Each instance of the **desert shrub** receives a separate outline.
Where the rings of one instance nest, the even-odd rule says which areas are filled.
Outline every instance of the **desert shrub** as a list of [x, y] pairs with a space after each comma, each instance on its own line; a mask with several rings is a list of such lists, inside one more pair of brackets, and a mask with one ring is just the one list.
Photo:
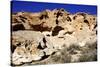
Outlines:
[[61, 50], [60, 53], [60, 55], [58, 55], [56, 54], [51, 57], [51, 58], [53, 62], [62, 63], [67, 63], [71, 61], [71, 57], [68, 53], [63, 50]]
[[73, 44], [67, 48], [67, 52], [69, 52], [69, 54], [76, 54], [78, 53], [76, 52], [81, 50], [81, 47], [76, 44]]
[[67, 51], [69, 51], [73, 49], [74, 50], [80, 50], [81, 47], [80, 46], [76, 44], [73, 44], [67, 48]]
[[85, 55], [85, 54], [81, 56], [80, 55], [79, 61], [82, 62], [95, 61], [97, 61], [97, 55], [87, 55], [89, 54]]
[[84, 46], [90, 49], [97, 49], [97, 42], [95, 42], [92, 44], [86, 43], [86, 46]]
[[83, 47], [82, 50], [81, 54], [82, 54], [80, 57], [79, 61], [81, 62], [92, 61], [97, 61], [97, 43], [96, 42], [92, 44], [85, 44], [87, 45]]

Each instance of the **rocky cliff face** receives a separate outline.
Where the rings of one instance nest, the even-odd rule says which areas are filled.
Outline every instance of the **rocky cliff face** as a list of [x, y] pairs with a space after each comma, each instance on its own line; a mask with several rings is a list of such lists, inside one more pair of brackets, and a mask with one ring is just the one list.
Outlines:
[[86, 13], [81, 13], [81, 12], [74, 14], [72, 14], [68, 12], [61, 8], [62, 9], [55, 9], [51, 11], [52, 10], [46, 10], [42, 12], [34, 13], [23, 12], [13, 13], [12, 16], [11, 27], [12, 25], [12, 34], [11, 38], [12, 42], [11, 47], [11, 59], [12, 65], [20, 65], [37, 64], [51, 64], [60, 63], [77, 62], [92, 61], [96, 61], [97, 59], [97, 17], [94, 15], [90, 15]]

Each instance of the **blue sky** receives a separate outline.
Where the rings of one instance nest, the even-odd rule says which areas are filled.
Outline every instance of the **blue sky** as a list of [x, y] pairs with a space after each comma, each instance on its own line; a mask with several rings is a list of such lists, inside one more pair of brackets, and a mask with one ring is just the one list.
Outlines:
[[12, 1], [11, 4], [12, 9], [11, 9], [13, 13], [18, 12], [24, 11], [27, 12], [39, 12], [44, 10], [47, 9], [54, 10], [52, 9], [59, 8], [57, 9], [62, 8], [63, 8], [67, 11], [71, 13], [81, 12], [85, 12], [91, 14], [97, 15], [97, 6], [91, 5], [82, 5], [68, 4], [64, 4], [60, 3], [62, 4], [56, 3], [47, 3], [39, 2], [35, 2], [31, 1], [33, 2], [23, 1]]

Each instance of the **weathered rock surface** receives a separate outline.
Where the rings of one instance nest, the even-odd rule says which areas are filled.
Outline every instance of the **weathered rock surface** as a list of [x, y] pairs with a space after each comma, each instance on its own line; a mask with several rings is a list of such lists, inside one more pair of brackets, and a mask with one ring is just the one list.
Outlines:
[[11, 57], [12, 65], [16, 65], [33, 64], [48, 64], [59, 63], [76, 62], [92, 61], [96, 61], [97, 59], [97, 19], [95, 15], [90, 15], [86, 13], [81, 13], [71, 14], [63, 9], [55, 9], [53, 10], [46, 10], [42, 12], [37, 13], [19, 12], [15, 14], [12, 14], [12, 39], [11, 50], [12, 55]]

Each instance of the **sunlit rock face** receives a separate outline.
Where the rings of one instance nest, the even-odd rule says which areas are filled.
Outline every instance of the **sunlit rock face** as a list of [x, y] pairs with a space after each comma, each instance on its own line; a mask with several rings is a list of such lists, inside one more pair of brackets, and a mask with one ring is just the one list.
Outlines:
[[13, 14], [12, 15], [12, 20], [11, 24], [12, 28], [12, 34], [11, 38], [12, 42], [11, 47], [11, 61], [12, 65], [19, 65], [38, 64], [49, 64], [64, 63], [79, 62], [92, 61], [96, 61], [97, 59], [97, 18], [95, 15], [91, 15], [86, 13], [81, 13], [81, 12], [74, 14], [72, 14], [68, 12], [61, 8], [62, 9], [55, 9], [51, 11], [52, 10], [44, 10], [46, 11], [36, 13], [20, 12]]

